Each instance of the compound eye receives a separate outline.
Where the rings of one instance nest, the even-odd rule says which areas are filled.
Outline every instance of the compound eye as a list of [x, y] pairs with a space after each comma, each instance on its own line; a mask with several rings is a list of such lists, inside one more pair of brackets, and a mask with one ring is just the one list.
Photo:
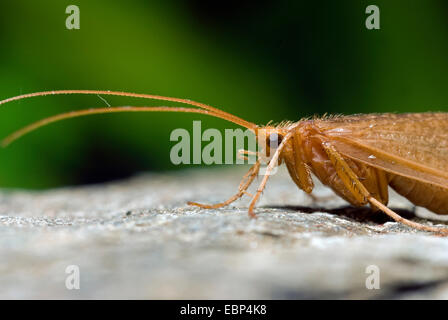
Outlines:
[[282, 135], [280, 135], [276, 133], [273, 133], [269, 135], [267, 140], [267, 144], [269, 147], [276, 148], [281, 144], [283, 138]]

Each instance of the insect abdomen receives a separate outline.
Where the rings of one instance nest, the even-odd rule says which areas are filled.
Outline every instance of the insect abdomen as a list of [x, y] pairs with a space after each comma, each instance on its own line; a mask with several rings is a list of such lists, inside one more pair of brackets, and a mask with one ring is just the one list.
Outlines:
[[446, 190], [438, 186], [437, 186], [400, 176], [388, 173], [389, 184], [395, 191], [409, 200], [415, 205], [424, 207], [438, 214], [448, 214], [448, 198], [446, 194]]

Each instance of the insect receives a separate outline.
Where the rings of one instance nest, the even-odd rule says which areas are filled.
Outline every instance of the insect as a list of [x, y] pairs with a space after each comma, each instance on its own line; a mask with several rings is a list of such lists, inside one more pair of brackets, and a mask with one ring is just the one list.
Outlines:
[[[448, 229], [420, 224], [402, 217], [387, 207], [389, 186], [416, 205], [424, 207], [438, 214], [448, 214], [448, 113], [371, 114], [348, 116], [333, 116], [303, 120], [296, 122], [285, 122], [277, 126], [259, 126], [217, 108], [190, 100], [153, 95], [110, 91], [88, 90], [62, 90], [25, 94], [0, 101], [0, 105], [13, 101], [40, 96], [66, 94], [88, 94], [124, 96], [182, 103], [190, 107], [115, 107], [80, 110], [53, 116], [36, 122], [15, 132], [4, 139], [1, 145], [6, 146], [28, 133], [46, 125], [66, 119], [96, 114], [127, 112], [178, 112], [203, 114], [226, 120], [251, 130], [255, 134], [258, 144], [263, 147], [256, 154], [258, 159], [243, 178], [236, 194], [224, 202], [210, 205], [192, 202], [188, 204], [204, 208], [219, 208], [228, 205], [247, 194], [252, 197], [248, 211], [250, 217], [256, 217], [254, 209], [265, 187], [271, 172], [277, 165], [285, 164], [292, 179], [299, 188], [310, 195], [314, 187], [312, 173], [325, 185], [329, 186], [336, 194], [355, 206], [369, 205], [376, 211], [380, 210], [396, 221], [416, 229], [448, 235]], [[267, 165], [266, 172], [255, 194], [250, 195], [247, 190], [258, 174], [262, 163]], [[252, 152], [243, 150], [240, 153], [244, 158]]]

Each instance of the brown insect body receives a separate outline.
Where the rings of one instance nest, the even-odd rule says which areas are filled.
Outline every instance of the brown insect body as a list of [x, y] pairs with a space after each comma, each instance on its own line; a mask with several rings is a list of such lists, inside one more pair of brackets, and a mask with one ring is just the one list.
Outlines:
[[[448, 169], [445, 155], [448, 150], [448, 143], [442, 141], [443, 135], [447, 139], [448, 126], [448, 113], [425, 113], [423, 114], [406, 114], [402, 115], [390, 114], [350, 116], [303, 121], [293, 125], [294, 134], [279, 157], [285, 162], [292, 179], [303, 191], [310, 193], [313, 187], [311, 177], [311, 172], [324, 184], [330, 187], [336, 193], [354, 206], [362, 206], [368, 203], [367, 198], [357, 196], [351, 188], [346, 187], [324, 148], [325, 143], [333, 145], [372, 196], [385, 205], [388, 203], [388, 185], [416, 205], [424, 207], [438, 214], [448, 214], [448, 188], [435, 183], [434, 179], [414, 178], [417, 172], [415, 167], [411, 177], [402, 175], [408, 170], [397, 170], [404, 162], [427, 163], [423, 168], [423, 173], [441, 168]], [[437, 172], [438, 181], [443, 178], [444, 172]], [[386, 150], [388, 157], [384, 158], [382, 150]], [[396, 155], [395, 159], [388, 159], [391, 154]], [[388, 162], [390, 166], [385, 166], [383, 162]], [[285, 130], [281, 130], [280, 135], [284, 134]]]
[[[380, 171], [384, 172], [388, 183], [393, 189], [416, 205], [424, 207], [438, 214], [448, 214], [448, 113], [415, 113], [413, 114], [391, 114], [369, 115], [354, 117], [344, 117], [331, 121], [318, 121], [317, 125], [324, 129], [327, 136], [332, 140], [335, 147], [342, 155], [360, 165], [365, 165]], [[362, 184], [369, 185], [364, 180]], [[376, 193], [372, 190], [372, 194]]]
[[[12, 134], [2, 141], [4, 147], [24, 135], [38, 128], [60, 120], [102, 113], [131, 112], [182, 112], [203, 114], [223, 119], [247, 128], [254, 132], [262, 149], [260, 152], [242, 151], [241, 155], [257, 154], [258, 159], [241, 181], [237, 193], [226, 201], [216, 204], [208, 205], [191, 202], [188, 204], [206, 208], [218, 208], [228, 205], [246, 194], [251, 196], [252, 200], [249, 207], [249, 216], [255, 217], [254, 208], [274, 167], [280, 164], [285, 164], [292, 179], [300, 189], [310, 194], [313, 189], [312, 173], [324, 184], [328, 186], [338, 195], [356, 207], [370, 204], [373, 209], [382, 211], [397, 221], [418, 229], [448, 235], [448, 229], [423, 225], [403, 218], [387, 207], [389, 186], [416, 205], [424, 207], [438, 214], [448, 214], [448, 113], [381, 114], [327, 117], [305, 120], [294, 123], [284, 123], [277, 126], [259, 126], [211, 106], [189, 100], [152, 95], [92, 90], [63, 90], [34, 93], [19, 96], [0, 101], [0, 105], [13, 101], [40, 96], [60, 94], [78, 94], [115, 95], [177, 102], [193, 106], [188, 108], [176, 107], [115, 107], [80, 110], [54, 116], [34, 123]], [[259, 172], [261, 162], [266, 162], [268, 166], [265, 174], [255, 194], [250, 195], [247, 190]], [[273, 146], [268, 142], [274, 140], [279, 141]]]

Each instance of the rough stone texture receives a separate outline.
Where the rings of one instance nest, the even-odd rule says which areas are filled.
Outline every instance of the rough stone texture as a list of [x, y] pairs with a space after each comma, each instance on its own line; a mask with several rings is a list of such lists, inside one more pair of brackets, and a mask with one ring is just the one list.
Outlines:
[[[96, 186], [69, 188], [40, 192], [0, 191], [0, 298], [102, 298], [173, 299], [206, 298], [219, 299], [306, 298], [448, 298], [448, 239], [413, 230], [390, 221], [381, 214], [372, 214], [368, 208], [352, 208], [325, 188], [318, 186], [313, 193], [322, 198], [315, 203], [296, 188], [284, 171], [272, 177], [259, 205], [257, 219], [247, 218], [247, 196], [228, 208], [216, 210], [202, 210], [184, 205], [188, 200], [219, 202], [234, 193], [243, 172], [231, 167], [224, 169], [201, 169], [162, 175], [143, 175], [126, 181]], [[401, 214], [429, 224], [444, 223], [415, 217], [412, 204], [394, 195], [390, 205]], [[66, 267], [70, 265], [79, 265], [81, 274], [81, 290], [66, 290]], [[380, 268], [380, 290], [366, 290], [366, 268], [371, 264]]]

